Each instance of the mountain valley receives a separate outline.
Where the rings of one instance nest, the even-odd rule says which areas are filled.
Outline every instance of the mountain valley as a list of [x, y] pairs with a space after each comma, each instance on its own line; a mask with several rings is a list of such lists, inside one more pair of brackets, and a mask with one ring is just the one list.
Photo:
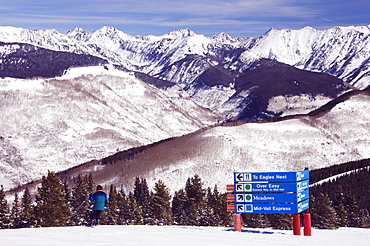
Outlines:
[[141, 177], [147, 180], [149, 187], [153, 187], [155, 182], [162, 180], [173, 192], [183, 188], [187, 178], [199, 174], [206, 187], [213, 187], [217, 185], [221, 191], [228, 184], [233, 183], [233, 172], [243, 170], [259, 172], [292, 171], [329, 167], [336, 164], [369, 158], [370, 154], [368, 147], [370, 143], [370, 116], [364, 112], [370, 107], [370, 94], [369, 90], [352, 92], [345, 95], [306, 115], [289, 116], [278, 119], [247, 123], [226, 123], [201, 129], [195, 132], [180, 137], [168, 139], [154, 144], [116, 153], [99, 161], [90, 162], [61, 173], [61, 177], [68, 178], [75, 177], [79, 174], [87, 174], [95, 169], [93, 176], [97, 182], [124, 188], [125, 192], [132, 191], [135, 177]]
[[197, 34], [188, 29], [175, 31], [159, 36], [131, 36], [112, 27], [105, 27], [90, 33], [78, 28], [64, 34], [51, 30], [29, 30], [11, 27], [0, 27], [0, 110], [1, 114], [0, 143], [0, 178], [5, 188], [9, 189], [38, 179], [49, 170], [68, 173], [72, 179], [79, 173], [93, 172], [98, 183], [122, 185], [129, 191], [136, 176], [146, 177], [151, 185], [161, 178], [173, 190], [179, 190], [188, 177], [198, 173], [209, 187], [216, 184], [222, 187], [229, 182], [233, 171], [248, 170], [258, 171], [295, 170], [325, 167], [335, 164], [369, 157], [367, 147], [370, 141], [370, 120], [368, 116], [370, 79], [370, 26], [355, 27], [337, 27], [326, 30], [318, 30], [308, 27], [298, 30], [270, 30], [260, 37], [232, 38], [224, 32], [212, 38]]
[[107, 70], [101, 67], [74, 69], [62, 77], [50, 79], [36, 79], [30, 80], [8, 79], [2, 80], [0, 84], [1, 118], [1, 147], [0, 164], [2, 184], [7, 188], [23, 183], [28, 182], [50, 170], [59, 171], [94, 159], [98, 159], [121, 150], [152, 143], [163, 139], [181, 135], [195, 131], [207, 125], [215, 124], [223, 118], [195, 104], [181, 88], [175, 85], [164, 90], [158, 89], [147, 84], [136, 78], [131, 74], [113, 69]]

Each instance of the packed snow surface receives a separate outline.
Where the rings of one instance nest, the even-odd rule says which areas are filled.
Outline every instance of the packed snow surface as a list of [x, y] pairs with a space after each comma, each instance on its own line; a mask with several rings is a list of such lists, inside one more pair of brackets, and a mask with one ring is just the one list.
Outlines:
[[47, 246], [51, 245], [55, 246], [74, 245], [82, 246], [87, 245], [117, 245], [134, 246], [138, 245], [143, 246], [171, 246], [175, 245], [182, 246], [188, 245], [213, 246], [237, 245], [260, 246], [287, 246], [291, 245], [298, 246], [354, 245], [358, 246], [365, 245], [369, 245], [370, 235], [370, 229], [346, 228], [341, 228], [337, 230], [320, 230], [312, 229], [312, 236], [294, 236], [292, 231], [285, 231], [266, 229], [254, 229], [244, 228], [242, 232], [234, 232], [232, 228], [212, 227], [200, 227], [152, 226], [99, 226], [93, 228], [83, 227], [40, 228], [0, 230], [0, 238], [2, 245]]

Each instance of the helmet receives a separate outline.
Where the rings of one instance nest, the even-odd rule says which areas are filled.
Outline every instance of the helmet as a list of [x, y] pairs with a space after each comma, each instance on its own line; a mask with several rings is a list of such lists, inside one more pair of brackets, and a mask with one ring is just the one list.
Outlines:
[[96, 190], [102, 190], [104, 188], [100, 185], [99, 184], [96, 188]]

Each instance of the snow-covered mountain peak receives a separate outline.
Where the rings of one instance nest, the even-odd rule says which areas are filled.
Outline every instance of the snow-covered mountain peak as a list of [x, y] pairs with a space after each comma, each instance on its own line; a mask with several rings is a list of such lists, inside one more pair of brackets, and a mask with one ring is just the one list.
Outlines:
[[76, 27], [71, 30], [66, 33], [71, 33], [75, 32], [78, 33], [82, 32], [86, 32], [83, 28], [79, 27]]
[[88, 33], [86, 31], [79, 27], [75, 27], [75, 28], [69, 31], [68, 31], [66, 35], [71, 38], [79, 41], [85, 41], [88, 35]]
[[194, 32], [187, 28], [185, 29], [181, 29], [174, 31], [172, 31], [166, 34], [165, 36], [168, 36], [174, 38], [185, 38], [187, 37], [197, 35]]
[[114, 27], [110, 26], [104, 26], [100, 28], [95, 31], [96, 32], [105, 33], [109, 34], [107, 33], [115, 33], [120, 32], [119, 30]]
[[91, 33], [91, 37], [108, 37], [112, 39], [129, 39], [133, 38], [132, 36], [121, 31], [113, 27], [107, 26], [105, 26]]
[[184, 53], [187, 54], [205, 55], [206, 54], [208, 50], [207, 49], [209, 42], [210, 44], [210, 39], [206, 37], [203, 35], [194, 35], [189, 37], [186, 44], [183, 49], [184, 49]]
[[242, 56], [245, 60], [252, 60], [256, 57], [256, 53], [261, 57], [273, 59], [292, 65], [294, 65], [304, 58], [309, 56], [312, 51], [312, 44], [317, 38], [317, 33], [315, 29], [311, 28], [304, 28], [299, 30], [281, 29], [281, 30], [273, 28], [256, 40], [252, 48], [245, 52]]
[[310, 26], [306, 26], [300, 29], [301, 30], [309, 30], [316, 31], [316, 29]]
[[219, 42], [232, 43], [236, 41], [237, 39], [232, 37], [228, 34], [224, 32], [222, 32], [217, 35], [215, 35], [211, 38], [214, 40]]
[[310, 26], [305, 26], [305, 27], [298, 29], [288, 29], [284, 28], [282, 29], [273, 27], [271, 28], [260, 37], [262, 37], [266, 35], [268, 35], [280, 33], [290, 33], [298, 31], [299, 32], [306, 31], [310, 31], [315, 32], [318, 30]]
[[62, 34], [58, 31], [55, 29], [44, 29], [42, 30], [35, 30], [35, 32], [40, 32], [49, 36], [56, 35], [64, 35]]
[[0, 41], [7, 42], [20, 42], [22, 39], [24, 43], [30, 43], [32, 38], [32, 37], [36, 31], [33, 31], [17, 27], [4, 26], [0, 26]]
[[[70, 52], [80, 54], [92, 54], [96, 56], [100, 55], [92, 50], [87, 45], [80, 41], [76, 39], [71, 38], [71, 34], [63, 34], [54, 29], [36, 30], [30, 30], [21, 28], [7, 27], [0, 27], [0, 41], [7, 43], [24, 43], [33, 45], [52, 50]], [[76, 29], [73, 33], [77, 33]]]
[[328, 29], [333, 33], [343, 33], [356, 32], [360, 32], [368, 34], [370, 33], [370, 25], [366, 26], [336, 26], [332, 28]]
[[94, 48], [94, 53], [98, 54], [98, 56], [101, 56], [115, 64], [120, 64], [125, 66], [127, 62], [127, 57], [122, 57], [122, 54], [120, 54], [122, 44], [126, 42], [134, 42], [138, 39], [119, 30], [113, 27], [105, 26], [95, 31], [90, 33], [89, 33], [84, 44]]

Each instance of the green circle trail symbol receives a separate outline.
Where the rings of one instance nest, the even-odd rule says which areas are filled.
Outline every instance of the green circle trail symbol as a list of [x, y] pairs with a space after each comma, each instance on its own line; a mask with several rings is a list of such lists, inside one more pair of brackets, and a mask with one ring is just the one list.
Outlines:
[[248, 194], [248, 195], [245, 196], [246, 201], [250, 201], [252, 198], [252, 196]]
[[245, 190], [251, 190], [251, 184], [246, 184], [245, 186]]

